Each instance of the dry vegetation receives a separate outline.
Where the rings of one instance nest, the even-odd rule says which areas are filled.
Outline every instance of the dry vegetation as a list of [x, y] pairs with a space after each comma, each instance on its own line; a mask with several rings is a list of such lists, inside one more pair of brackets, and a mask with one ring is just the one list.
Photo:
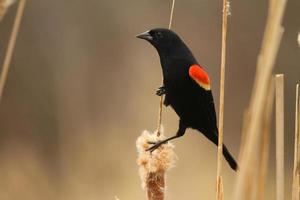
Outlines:
[[[0, 77], [0, 103], [2, 98], [2, 97], [9, 69], [14, 49], [19, 29], [23, 15], [23, 13], [25, 6], [26, 0], [20, 0], [18, 5], [18, 9], [16, 13], [14, 24], [9, 41], [2, 69]], [[0, 21], [1, 21], [5, 14], [7, 10], [14, 2], [13, 0], [4, 0], [0, 1]]]
[[[270, 134], [270, 125], [274, 93], [273, 78], [273, 69], [283, 33], [283, 29], [281, 25], [286, 3], [286, 0], [271, 0], [269, 3], [269, 12], [263, 41], [260, 54], [258, 58], [256, 75], [252, 95], [245, 119], [245, 126], [243, 134], [244, 140], [241, 147], [240, 160], [239, 159], [240, 168], [237, 174], [236, 189], [235, 187], [234, 197], [236, 200], [247, 199], [264, 199], [264, 188], [268, 163], [269, 144]], [[284, 200], [284, 104], [283, 75], [277, 75], [275, 80], [276, 86], [276, 154], [277, 200]], [[223, 144], [224, 87], [225, 83], [225, 68], [226, 46], [227, 19], [229, 4], [226, 0], [223, 0], [222, 46], [220, 96], [219, 129], [220, 131], [219, 144]], [[296, 107], [296, 124], [295, 147], [295, 158], [293, 190], [293, 199], [299, 199], [299, 167], [298, 154], [299, 146], [298, 142], [299, 132], [298, 128], [299, 124], [297, 120], [299, 109]], [[222, 145], [219, 145], [218, 150], [217, 190], [216, 200], [220, 200], [224, 199], [222, 178], [221, 174], [222, 170]], [[160, 109], [159, 124], [161, 119], [161, 103]]]
[[295, 139], [294, 148], [294, 160], [293, 179], [293, 183], [292, 189], [293, 187], [292, 196], [292, 200], [299, 200], [300, 198], [300, 169], [299, 171], [300, 165], [300, 122], [299, 113], [300, 115], [300, 110], [299, 91], [299, 84], [297, 84], [296, 87], [296, 92], [295, 111], [295, 136], [294, 141]]
[[[249, 107], [246, 112], [244, 121], [243, 140], [240, 149], [239, 169], [234, 192], [234, 199], [238, 200], [247, 199], [264, 199], [264, 189], [268, 167], [268, 163], [270, 140], [270, 130], [272, 114], [274, 93], [274, 86], [276, 93], [276, 131], [277, 189], [276, 187], [277, 200], [284, 200], [284, 194], [284, 103], [283, 76], [277, 76], [274, 85], [273, 78], [273, 70], [283, 31], [281, 24], [285, 8], [286, 0], [271, 0], [269, 6], [269, 12], [263, 41], [260, 54], [258, 58], [256, 75]], [[13, 193], [16, 187], [21, 188], [20, 193], [25, 193], [28, 199], [38, 199], [37, 197], [45, 196], [45, 199], [54, 199], [58, 196], [63, 196], [67, 199], [97, 199], [89, 192], [98, 188], [89, 188], [73, 177], [72, 173], [66, 170], [66, 174], [63, 191], [65, 195], [57, 194], [55, 186], [51, 185], [46, 172], [44, 172], [45, 167], [36, 160], [42, 160], [30, 149], [26, 149], [22, 157], [18, 156], [18, 152], [11, 152], [10, 156], [16, 159], [5, 159], [11, 161], [2, 164], [1, 169], [4, 174], [0, 178], [9, 180], [8, 184], [0, 188], [0, 199], [15, 199], [19, 195]], [[163, 145], [151, 154], [145, 150], [149, 147], [149, 143], [164, 139], [163, 131], [152, 133], [144, 131], [137, 141], [138, 157], [137, 161], [142, 182], [142, 186], [146, 189], [148, 200], [165, 200], [166, 178], [166, 173], [173, 165], [176, 157], [173, 151], [174, 146], [170, 143]], [[299, 85], [297, 85], [296, 94], [294, 159], [292, 200], [299, 200], [300, 190], [299, 186], [300, 152], [300, 116]], [[15, 20], [5, 57], [0, 79], [0, 101], [2, 96], [20, 25], [26, 1], [19, 0]], [[219, 142], [222, 144], [224, 100], [225, 66], [228, 2], [224, 0], [221, 71], [220, 112], [219, 116], [220, 138]], [[90, 163], [81, 164], [79, 168], [72, 168], [74, 161], [69, 155], [64, 158], [69, 168], [91, 181], [90, 185], [95, 182], [93, 177], [85, 177], [84, 172], [101, 169], [100, 164]], [[222, 145], [218, 149], [217, 200], [224, 199], [222, 180]], [[0, 22], [8, 8], [15, 1], [9, 0], [0, 0]], [[86, 144], [87, 155], [92, 152], [101, 151], [102, 148]], [[158, 130], [161, 130], [162, 98], [159, 105]], [[170, 18], [169, 29], [172, 23], [175, 0], [173, 0]], [[73, 151], [64, 146], [63, 152]], [[77, 142], [81, 144], [85, 143], [80, 137]], [[70, 189], [67, 187], [72, 187], [74, 194], [70, 194]], [[84, 191], [77, 195], [76, 190]], [[20, 173], [21, 168], [27, 174]], [[27, 163], [21, 167], [19, 163]], [[300, 46], [300, 38], [298, 34], [298, 41]], [[78, 151], [79, 156], [84, 157]]]

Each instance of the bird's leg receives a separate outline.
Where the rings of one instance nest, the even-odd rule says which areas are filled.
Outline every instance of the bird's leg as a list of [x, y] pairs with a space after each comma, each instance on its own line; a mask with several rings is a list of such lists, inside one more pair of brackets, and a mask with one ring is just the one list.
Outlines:
[[152, 152], [163, 144], [167, 143], [169, 141], [182, 136], [185, 134], [185, 131], [187, 127], [188, 126], [184, 125], [180, 120], [179, 127], [179, 128], [176, 134], [176, 135], [161, 141], [155, 142], [149, 142], [147, 143], [152, 144], [154, 145], [146, 150], [147, 151], [148, 151]]
[[161, 96], [167, 93], [166, 92], [166, 91], [164, 86], [162, 86], [157, 89], [156, 94], [157, 96]]

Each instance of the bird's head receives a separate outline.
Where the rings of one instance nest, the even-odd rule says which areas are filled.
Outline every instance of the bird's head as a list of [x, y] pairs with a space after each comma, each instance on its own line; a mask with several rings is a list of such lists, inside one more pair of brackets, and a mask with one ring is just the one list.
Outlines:
[[178, 35], [174, 32], [168, 29], [162, 28], [155, 28], [140, 34], [135, 37], [142, 39], [143, 39], [149, 42], [159, 51], [161, 51], [169, 49], [173, 47], [177, 44], [181, 42], [181, 40]]

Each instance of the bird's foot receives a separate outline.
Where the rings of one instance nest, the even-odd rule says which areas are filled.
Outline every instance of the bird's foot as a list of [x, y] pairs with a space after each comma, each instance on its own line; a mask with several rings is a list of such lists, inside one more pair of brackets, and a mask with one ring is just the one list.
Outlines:
[[145, 150], [147, 151], [151, 151], [149, 152], [151, 153], [158, 148], [163, 144], [167, 143], [167, 141], [159, 141], [157, 142], [148, 142], [148, 144], [152, 144], [153, 145], [149, 148]]
[[166, 91], [164, 86], [162, 86], [157, 89], [156, 94], [157, 96], [161, 96], [167, 93], [166, 92]]

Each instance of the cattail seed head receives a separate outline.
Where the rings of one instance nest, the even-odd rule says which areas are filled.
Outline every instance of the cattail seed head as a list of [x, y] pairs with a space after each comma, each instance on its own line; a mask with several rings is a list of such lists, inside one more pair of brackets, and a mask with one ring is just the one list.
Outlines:
[[167, 143], [162, 145], [151, 153], [146, 150], [152, 146], [148, 142], [156, 142], [161, 141], [165, 138], [163, 134], [163, 130], [160, 131], [160, 136], [157, 136], [156, 131], [155, 133], [151, 133], [145, 130], [137, 140], [136, 144], [138, 155], [137, 163], [139, 167], [139, 173], [141, 178], [142, 184], [143, 189], [147, 189], [147, 195], [149, 200], [164, 200], [165, 179], [165, 175], [166, 171], [170, 169], [174, 164], [176, 156], [173, 150], [175, 146], [170, 143]]

